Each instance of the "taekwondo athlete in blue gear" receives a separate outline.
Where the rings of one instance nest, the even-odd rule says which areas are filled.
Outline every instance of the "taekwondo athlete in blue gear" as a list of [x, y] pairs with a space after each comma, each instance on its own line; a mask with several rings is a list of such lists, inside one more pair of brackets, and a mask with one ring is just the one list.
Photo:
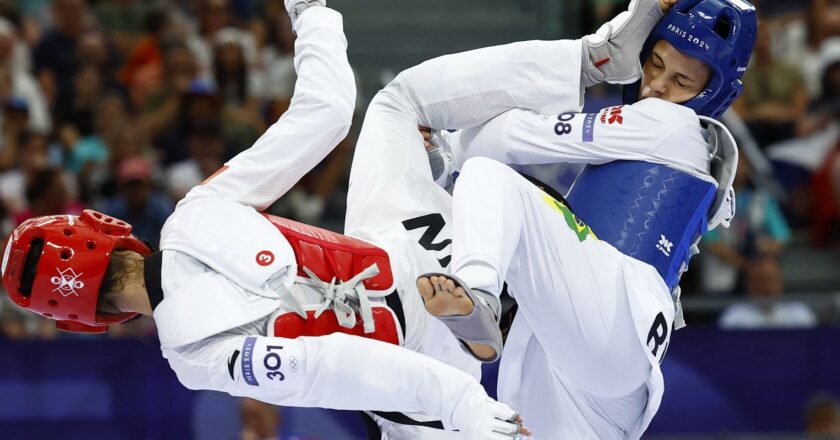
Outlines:
[[[599, 238], [608, 242], [625, 254], [649, 263], [656, 268], [670, 289], [675, 289], [695, 250], [691, 249], [711, 225], [709, 216], [713, 207], [721, 208], [721, 204], [734, 202], [734, 198], [726, 199], [728, 192], [720, 191], [716, 200], [717, 185], [668, 166], [637, 161], [616, 161], [601, 165], [588, 165], [579, 175], [567, 198], [576, 215], [598, 234]], [[658, 41], [665, 40], [682, 53], [705, 63], [711, 71], [711, 78], [701, 93], [682, 104], [702, 116], [718, 119], [744, 89], [740, 78], [747, 66], [756, 38], [755, 7], [742, 1], [712, 0], [686, 0], [676, 4], [654, 29], [642, 48], [641, 61], [645, 61]], [[719, 152], [727, 173], [733, 174], [737, 164], [737, 149], [728, 148]], [[627, 104], [637, 102], [640, 91], [641, 80], [625, 87], [624, 97]]]
[[[498, 296], [505, 281], [520, 307], [504, 346], [499, 375], [499, 398], [526, 413], [536, 438], [640, 438], [660, 405], [664, 384], [659, 364], [666, 353], [672, 331], [682, 325], [678, 281], [703, 231], [727, 224], [734, 213], [733, 179], [738, 157], [735, 143], [728, 131], [714, 119], [740, 92], [740, 79], [755, 41], [756, 18], [753, 6], [741, 0], [683, 0], [647, 31], [637, 47], [644, 75], [629, 103], [590, 114], [579, 113], [580, 97], [576, 92], [592, 84], [591, 65], [599, 65], [586, 36], [581, 49], [544, 47], [541, 57], [548, 58], [561, 51], [566, 64], [580, 58], [580, 77], [538, 78], [547, 62], [538, 58], [526, 74], [467, 63], [471, 53], [454, 55], [404, 71], [387, 90], [399, 95], [418, 113], [415, 121], [434, 130], [461, 129], [447, 136], [453, 171], [460, 173], [452, 197], [452, 256], [447, 275], [420, 276], [417, 285], [431, 313], [437, 316], [474, 315], [476, 292]], [[506, 165], [563, 162], [590, 164], [570, 192], [568, 205], [536, 187]], [[434, 313], [428, 305], [440, 298], [471, 302], [469, 309], [451, 313]], [[503, 59], [504, 47], [483, 49], [481, 60]], [[486, 115], [502, 103], [515, 104], [517, 108]], [[524, 64], [522, 48], [507, 58]], [[429, 82], [436, 72], [446, 88]], [[527, 80], [535, 84], [535, 90], [518, 87]], [[553, 107], [540, 100], [553, 98]], [[643, 0], [632, 5], [648, 7]]]

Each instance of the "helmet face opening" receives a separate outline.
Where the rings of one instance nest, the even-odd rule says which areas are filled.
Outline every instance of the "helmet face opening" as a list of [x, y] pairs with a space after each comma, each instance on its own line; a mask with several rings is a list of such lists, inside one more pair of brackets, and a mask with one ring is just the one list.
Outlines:
[[31, 242], [23, 264], [22, 272], [19, 291], [20, 295], [26, 298], [30, 298], [37, 270], [37, 265], [40, 259], [44, 246], [44, 240], [37, 238]]
[[[712, 72], [708, 86], [695, 97], [682, 104], [694, 110], [698, 114], [717, 118], [729, 107], [740, 94], [743, 88], [740, 78], [745, 71], [756, 41], [757, 20], [754, 6], [742, 0], [682, 0], [673, 6], [654, 28], [639, 55], [642, 63], [649, 57], [654, 44], [664, 39], [682, 53], [706, 63]], [[638, 100], [639, 83], [625, 88], [625, 102], [631, 103]]]

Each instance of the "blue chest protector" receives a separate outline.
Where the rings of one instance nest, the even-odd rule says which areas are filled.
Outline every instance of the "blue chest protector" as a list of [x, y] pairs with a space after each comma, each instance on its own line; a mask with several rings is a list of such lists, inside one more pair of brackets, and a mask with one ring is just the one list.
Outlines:
[[690, 247], [707, 229], [708, 212], [715, 198], [716, 184], [664, 165], [638, 161], [615, 161], [601, 165], [588, 165], [581, 171], [567, 197], [570, 206], [576, 216], [592, 229], [598, 238], [609, 243], [622, 253], [652, 265], [663, 278], [670, 291], [678, 284], [683, 263], [688, 264]]

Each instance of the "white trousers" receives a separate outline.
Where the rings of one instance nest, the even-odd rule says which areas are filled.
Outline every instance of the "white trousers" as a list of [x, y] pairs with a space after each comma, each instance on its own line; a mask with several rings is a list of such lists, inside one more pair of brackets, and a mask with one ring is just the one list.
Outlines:
[[498, 294], [506, 281], [520, 308], [503, 354], [499, 390], [500, 399], [521, 411], [537, 439], [572, 438], [625, 438], [639, 424], [649, 395], [645, 386], [653, 367], [638, 334], [627, 291], [626, 266], [643, 264], [620, 253], [610, 245], [597, 239], [586, 226], [576, 220], [570, 211], [507, 166], [491, 159], [476, 157], [467, 160], [455, 185], [453, 208], [454, 234], [452, 272], [470, 286]]

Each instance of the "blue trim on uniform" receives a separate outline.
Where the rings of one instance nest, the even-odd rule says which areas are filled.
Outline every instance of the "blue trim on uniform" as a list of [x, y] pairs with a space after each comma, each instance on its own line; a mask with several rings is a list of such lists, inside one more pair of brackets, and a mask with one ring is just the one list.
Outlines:
[[253, 386], [257, 386], [259, 385], [256, 379], [252, 363], [253, 353], [256, 341], [256, 337], [250, 336], [245, 339], [243, 346], [241, 364], [242, 376], [246, 383]]
[[584, 142], [593, 142], [594, 136], [594, 130], [596, 117], [596, 113], [590, 113], [586, 115], [583, 123], [582, 140]]

